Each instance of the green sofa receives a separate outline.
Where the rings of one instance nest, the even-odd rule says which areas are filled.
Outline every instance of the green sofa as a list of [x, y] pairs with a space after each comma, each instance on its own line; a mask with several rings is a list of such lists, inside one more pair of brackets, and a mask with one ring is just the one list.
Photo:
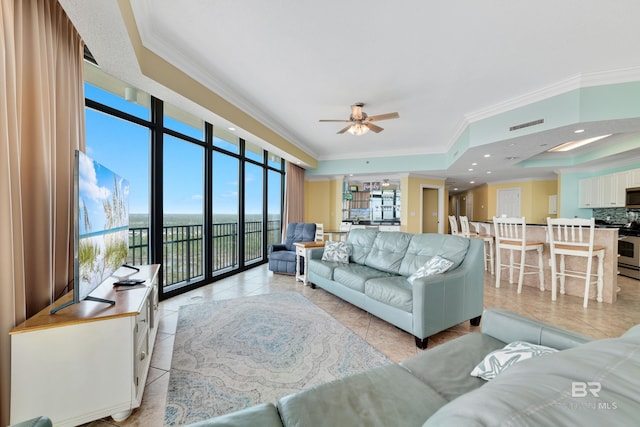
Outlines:
[[[193, 424], [190, 427], [257, 426], [315, 427], [320, 426], [534, 426], [638, 425], [640, 418], [640, 324], [618, 338], [595, 340], [503, 310], [489, 309], [483, 313], [482, 332], [468, 334], [426, 351], [401, 363], [384, 366], [307, 389], [281, 398], [276, 405], [265, 403], [243, 410]], [[522, 341], [552, 347], [560, 351], [513, 364], [488, 382], [469, 374], [489, 353], [515, 341]]]
[[[483, 240], [443, 234], [415, 234], [400, 232], [388, 232], [365, 229], [353, 229], [348, 236], [347, 243], [351, 252], [348, 264], [322, 260], [323, 248], [311, 250], [308, 262], [308, 277], [313, 287], [317, 286], [415, 336], [418, 348], [426, 348], [430, 336], [468, 320], [475, 326], [479, 324], [483, 306], [484, 284], [484, 267]], [[406, 279], [434, 256], [439, 256], [453, 262], [451, 268], [443, 273], [417, 279], [412, 284]]]

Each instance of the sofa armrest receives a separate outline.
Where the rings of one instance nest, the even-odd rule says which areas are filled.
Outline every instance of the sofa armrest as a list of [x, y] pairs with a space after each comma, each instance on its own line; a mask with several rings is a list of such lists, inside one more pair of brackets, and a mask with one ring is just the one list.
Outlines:
[[269, 248], [269, 253], [275, 252], [278, 251], [282, 251], [287, 250], [287, 248], [285, 244], [271, 244]]
[[470, 239], [468, 250], [462, 263], [455, 269], [444, 273], [415, 280], [413, 284], [413, 334], [418, 338], [424, 338], [465, 321], [480, 316], [483, 310], [484, 286], [484, 257], [483, 248], [484, 242], [480, 239]]
[[482, 332], [506, 343], [520, 340], [551, 347], [561, 350], [573, 347], [592, 340], [592, 338], [579, 334], [505, 310], [496, 308], [490, 308], [484, 311], [482, 319]]
[[276, 407], [270, 403], [263, 403], [251, 407], [191, 424], [184, 427], [251, 427], [255, 426], [268, 427], [283, 427]]

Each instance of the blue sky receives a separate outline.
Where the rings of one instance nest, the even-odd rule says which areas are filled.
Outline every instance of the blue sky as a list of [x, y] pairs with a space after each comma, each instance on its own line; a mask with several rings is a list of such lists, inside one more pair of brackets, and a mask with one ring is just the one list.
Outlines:
[[[86, 108], [87, 155], [128, 180], [130, 184], [129, 211], [133, 213], [149, 213], [149, 138], [149, 129]], [[164, 145], [164, 214], [181, 213], [193, 214], [203, 212], [203, 176], [204, 148], [172, 137], [165, 136]], [[214, 159], [214, 214], [238, 213], [238, 182], [237, 161], [233, 158], [218, 154]], [[144, 119], [148, 119], [149, 113], [147, 108], [128, 101], [85, 83], [85, 95], [89, 98]], [[245, 175], [245, 213], [250, 214], [260, 213], [262, 202], [262, 177], [260, 168], [248, 165]], [[270, 181], [269, 202], [269, 212], [279, 212], [279, 204], [280, 196], [279, 185]], [[202, 131], [171, 119], [171, 128], [199, 139], [202, 139]]]

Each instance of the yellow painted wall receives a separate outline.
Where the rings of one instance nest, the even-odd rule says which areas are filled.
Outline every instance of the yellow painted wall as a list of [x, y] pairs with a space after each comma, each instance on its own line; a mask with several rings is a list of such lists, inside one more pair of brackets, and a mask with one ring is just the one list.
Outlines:
[[342, 218], [342, 179], [337, 180], [315, 181], [305, 181], [305, 222], [323, 223], [326, 230], [334, 230], [338, 229]]
[[[323, 181], [305, 181], [305, 222], [323, 223], [326, 230], [339, 229], [342, 218], [342, 178]], [[413, 233], [420, 233], [422, 220], [421, 215], [422, 185], [444, 186], [444, 180], [439, 180], [415, 177], [402, 177], [401, 182], [401, 230]], [[448, 212], [448, 194], [445, 190], [445, 201], [444, 212]], [[446, 216], [443, 220], [446, 227]]]
[[[440, 186], [444, 186], [444, 180], [436, 180], [432, 179], [408, 176], [401, 179], [401, 227], [402, 231], [413, 233], [420, 233], [422, 220], [421, 215], [422, 185]], [[448, 198], [445, 193], [445, 201], [444, 212], [448, 212]], [[447, 220], [444, 217], [443, 221]]]
[[487, 216], [486, 220], [490, 220], [496, 215], [497, 197], [497, 192], [500, 189], [513, 188], [520, 188], [521, 194], [521, 215], [526, 217], [527, 223], [545, 223], [548, 215], [548, 195], [558, 194], [558, 180], [548, 180], [546, 181], [527, 181], [496, 184], [489, 184], [487, 190]]

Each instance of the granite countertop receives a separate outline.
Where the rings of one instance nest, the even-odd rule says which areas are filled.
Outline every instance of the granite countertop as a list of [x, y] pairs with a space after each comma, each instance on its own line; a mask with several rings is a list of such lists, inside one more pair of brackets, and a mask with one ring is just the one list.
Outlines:
[[352, 220], [345, 220], [342, 222], [350, 222], [356, 225], [401, 225], [401, 222], [397, 220], [381, 220], [377, 221], [361, 220], [357, 222], [356, 222]]

